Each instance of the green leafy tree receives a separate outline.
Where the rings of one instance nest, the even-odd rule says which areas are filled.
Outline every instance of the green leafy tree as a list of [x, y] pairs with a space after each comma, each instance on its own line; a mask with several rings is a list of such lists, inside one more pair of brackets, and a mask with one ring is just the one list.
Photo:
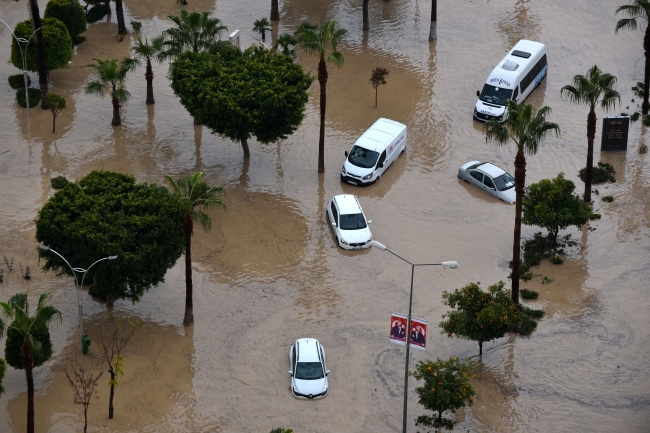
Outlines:
[[34, 385], [33, 378], [34, 354], [40, 353], [42, 349], [42, 342], [38, 340], [34, 334], [34, 330], [46, 327], [54, 320], [61, 321], [61, 312], [52, 306], [48, 304], [50, 300], [50, 294], [46, 292], [40, 295], [36, 310], [33, 316], [29, 316], [29, 305], [26, 294], [19, 294], [15, 295], [7, 302], [0, 302], [0, 308], [6, 317], [12, 321], [9, 329], [15, 329], [23, 338], [21, 351], [22, 359], [22, 365], [25, 371], [28, 391], [27, 416], [27, 433], [34, 433]]
[[115, 126], [121, 125], [120, 107], [130, 99], [131, 95], [125, 88], [125, 81], [128, 73], [132, 68], [134, 64], [130, 61], [125, 59], [121, 64], [118, 64], [118, 60], [114, 59], [108, 60], [94, 59], [99, 64], [87, 66], [94, 68], [100, 79], [91, 81], [86, 86], [85, 93], [103, 96], [105, 92], [110, 92], [113, 109], [112, 125]]
[[184, 325], [190, 325], [194, 323], [193, 314], [193, 294], [191, 256], [191, 238], [193, 234], [194, 223], [200, 223], [203, 230], [209, 230], [211, 226], [211, 217], [200, 209], [226, 208], [224, 201], [217, 197], [225, 191], [220, 187], [210, 187], [203, 181], [203, 172], [197, 172], [177, 180], [167, 175], [166, 179], [171, 188], [171, 194], [177, 200], [184, 210], [183, 227], [185, 238], [185, 265], [186, 297], [184, 321]]
[[564, 178], [564, 174], [560, 173], [556, 178], [543, 180], [527, 187], [523, 202], [523, 224], [542, 227], [548, 230], [549, 237], [553, 245], [557, 245], [558, 231], [573, 225], [579, 229], [587, 223], [593, 214], [591, 208], [574, 193], [575, 184], [571, 181]]
[[507, 125], [500, 125], [494, 118], [485, 124], [486, 142], [495, 142], [499, 145], [504, 145], [512, 141], [518, 149], [515, 159], [515, 185], [516, 199], [512, 269], [512, 298], [515, 303], [519, 303], [519, 288], [520, 268], [522, 207], [525, 184], [526, 164], [525, 154], [532, 155], [536, 154], [539, 145], [552, 133], [559, 137], [561, 128], [555, 123], [545, 120], [552, 110], [546, 105], [536, 112], [532, 105], [528, 104], [519, 105], [514, 100], [508, 100], [506, 106], [509, 114]]
[[55, 123], [56, 119], [66, 107], [66, 100], [61, 96], [57, 94], [52, 93], [48, 93], [47, 97], [48, 109], [52, 112], [53, 116], [53, 134], [55, 131]]
[[291, 429], [277, 428], [273, 428], [270, 433], [293, 433], [293, 430]]
[[47, 4], [44, 15], [44, 18], [55, 18], [64, 23], [73, 42], [77, 43], [82, 42], [85, 38], [79, 36], [87, 29], [87, 21], [85, 11], [78, 1], [74, 0], [50, 0]]
[[[87, 268], [94, 260], [117, 254], [118, 259], [105, 262], [89, 271], [85, 280], [93, 281], [92, 294], [109, 300], [120, 297], [135, 302], [139, 301], [144, 292], [164, 281], [165, 273], [180, 259], [184, 246], [184, 235], [179, 222], [183, 220], [184, 210], [162, 188], [154, 184], [136, 183], [133, 176], [105, 171], [93, 171], [78, 181], [71, 182], [51, 196], [39, 212], [36, 221], [36, 237], [37, 241], [53, 248], [75, 266]], [[46, 259], [43, 270], [53, 270], [59, 274], [72, 275], [67, 265], [55, 254], [39, 249], [39, 254]]]
[[438, 429], [444, 427], [449, 430], [453, 429], [453, 421], [442, 416], [444, 412], [449, 411], [453, 413], [458, 409], [468, 405], [472, 406], [475, 393], [468, 379], [475, 377], [471, 373], [474, 363], [462, 363], [458, 358], [452, 357], [446, 361], [439, 358], [435, 361], [418, 361], [415, 371], [409, 372], [409, 375], [414, 377], [418, 380], [424, 381], [423, 385], [416, 388], [415, 390], [419, 397], [419, 403], [427, 410], [434, 412], [434, 416], [426, 415], [419, 416], [416, 421], [416, 425]]
[[185, 10], [180, 10], [178, 16], [174, 15], [167, 16], [177, 25], [162, 32], [165, 37], [163, 56], [175, 59], [182, 53], [186, 51], [191, 51], [196, 53], [206, 51], [219, 41], [223, 32], [227, 31], [227, 27], [223, 25], [220, 19], [210, 17], [211, 11], [200, 12], [188, 12]]
[[277, 39], [273, 46], [273, 50], [277, 50], [279, 46], [282, 48], [281, 53], [288, 56], [292, 58], [296, 58], [296, 51], [292, 48], [298, 44], [297, 39], [293, 35], [289, 34], [281, 34]]
[[650, 1], [646, 0], [632, 0], [630, 4], [622, 5], [617, 9], [616, 14], [620, 12], [625, 14], [630, 18], [620, 19], [616, 24], [615, 31], [617, 34], [619, 30], [624, 29], [636, 30], [638, 24], [638, 20], [642, 21], [645, 27], [643, 43], [645, 60], [643, 101], [642, 106], [642, 114], [647, 116], [649, 107], [650, 71], [650, 25]]
[[264, 18], [257, 20], [254, 22], [254, 26], [252, 30], [252, 31], [261, 35], [261, 39], [264, 41], [265, 40], [265, 36], [267, 31], [270, 32], [271, 28], [269, 20], [267, 18]]
[[455, 336], [460, 338], [479, 342], [479, 354], [482, 355], [483, 343], [503, 337], [507, 332], [519, 329], [519, 323], [527, 319], [523, 315], [504, 288], [505, 284], [501, 281], [496, 284], [489, 286], [487, 292], [482, 291], [479, 283], [471, 283], [464, 287], [453, 292], [444, 291], [442, 296], [444, 304], [453, 309], [449, 312], [442, 316], [444, 320], [439, 325], [449, 337]]
[[296, 32], [296, 36], [300, 46], [306, 49], [309, 54], [315, 54], [319, 57], [318, 72], [318, 79], [320, 86], [320, 120], [319, 143], [318, 172], [323, 173], [325, 169], [324, 162], [325, 128], [326, 96], [326, 87], [328, 78], [327, 63], [333, 64], [337, 67], [341, 67], [344, 62], [344, 57], [342, 53], [337, 50], [338, 44], [347, 33], [346, 29], [337, 29], [335, 20], [325, 21], [321, 27], [307, 23], [303, 23]]
[[598, 104], [605, 112], [610, 108], [614, 108], [617, 100], [620, 102], [620, 94], [612, 88], [616, 82], [616, 77], [610, 74], [604, 73], [599, 69], [597, 65], [593, 65], [588, 71], [586, 75], [575, 75], [573, 78], [573, 84], [562, 87], [561, 94], [576, 104], [583, 104], [589, 106], [589, 111], [587, 119], [587, 131], [588, 145], [584, 200], [587, 203], [591, 202], [591, 191], [593, 167], [593, 150], [597, 121], [595, 109]]
[[140, 66], [142, 61], [146, 62], [145, 78], [147, 83], [147, 89], [146, 104], [154, 104], [155, 102], [153, 92], [153, 82], [154, 74], [152, 68], [152, 59], [160, 63], [164, 60], [162, 54], [163, 48], [164, 36], [154, 37], [150, 43], [146, 37], [144, 43], [139, 35], [135, 35], [136, 43], [131, 49], [133, 53], [133, 60], [129, 60], [133, 62], [133, 68]]
[[[71, 39], [67, 29], [63, 22], [55, 18], [44, 18], [41, 25], [47, 25], [42, 30], [45, 41], [45, 47], [47, 55], [46, 66], [46, 70], [49, 71], [66, 66], [73, 56], [73, 48]], [[38, 62], [38, 53], [36, 44], [30, 43], [27, 49], [27, 70], [40, 73]], [[32, 27], [30, 19], [18, 23], [14, 30], [16, 37], [26, 39], [30, 38], [32, 31]], [[12, 39], [11, 60], [13, 65], [22, 70], [22, 61], [21, 52], [15, 39]], [[24, 44], [21, 49], [25, 50]], [[48, 92], [45, 92], [44, 98]]]
[[[41, 21], [38, 0], [29, 0], [29, 9], [31, 13], [31, 20], [33, 23], [33, 29], [36, 29], [36, 63], [37, 67], [29, 70], [38, 71], [39, 79], [39, 86], [41, 93], [41, 109], [47, 109], [46, 96], [48, 92], [49, 84], [48, 72], [47, 61], [48, 56], [46, 52], [45, 31], [43, 27], [46, 23]], [[17, 29], [13, 31], [16, 37], [21, 38], [30, 39], [32, 32], [31, 25], [26, 35], [18, 35]], [[13, 51], [15, 38], [12, 42], [12, 62], [15, 66]], [[50, 56], [60, 54], [58, 53], [53, 53], [54, 49], [50, 49]], [[17, 68], [22, 69], [22, 63], [19, 59]], [[54, 44], [57, 48], [61, 48], [58, 44]], [[72, 54], [70, 51], [70, 59]]]
[[235, 141], [241, 141], [245, 160], [250, 157], [248, 139], [254, 136], [260, 142], [266, 144], [286, 137], [297, 129], [304, 117], [304, 107], [308, 98], [307, 91], [313, 80], [300, 65], [295, 65], [289, 57], [253, 46], [244, 52], [231, 48], [217, 54], [185, 52], [174, 62], [171, 73], [171, 84], [172, 88], [190, 114], [213, 131]]

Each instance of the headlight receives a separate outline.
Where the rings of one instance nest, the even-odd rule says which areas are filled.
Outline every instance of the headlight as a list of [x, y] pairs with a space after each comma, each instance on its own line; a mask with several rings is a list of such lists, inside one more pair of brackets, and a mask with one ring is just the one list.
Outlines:
[[373, 172], [371, 172], [371, 173], [367, 175], [362, 178], [363, 180], [367, 180], [371, 178], [373, 174]]
[[348, 245], [348, 244], [343, 238], [339, 239], [342, 241], [340, 242], [346, 245]]
[[478, 114], [478, 112], [475, 106], [474, 111], [474, 116], [477, 116]]
[[324, 392], [328, 391], [327, 390], [327, 385], [325, 385], [323, 391]]
[[502, 119], [503, 121], [504, 117], [505, 113], [503, 114], [499, 116], [498, 116], [497, 120], [501, 121]]
[[295, 385], [293, 388], [294, 392], [296, 392], [297, 394], [298, 390], [296, 386]]
[[343, 164], [342, 170], [342, 174], [344, 174], [345, 176], [346, 172], [345, 167]]

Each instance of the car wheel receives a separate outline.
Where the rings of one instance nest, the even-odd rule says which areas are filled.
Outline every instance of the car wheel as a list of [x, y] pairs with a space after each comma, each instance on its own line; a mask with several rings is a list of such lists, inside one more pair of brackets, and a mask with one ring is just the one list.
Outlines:
[[335, 237], [336, 241], [336, 243], [337, 247], [343, 249], [343, 247], [341, 245], [338, 237]]

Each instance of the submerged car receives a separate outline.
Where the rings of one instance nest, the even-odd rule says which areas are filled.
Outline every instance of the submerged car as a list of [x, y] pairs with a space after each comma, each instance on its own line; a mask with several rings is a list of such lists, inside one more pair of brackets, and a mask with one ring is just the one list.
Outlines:
[[459, 168], [458, 175], [459, 178], [483, 190], [489, 194], [507, 203], [514, 204], [516, 200], [516, 195], [514, 186], [515, 182], [514, 178], [504, 170], [491, 163], [485, 163], [478, 161], [471, 161], [464, 164]]
[[342, 194], [332, 198], [328, 204], [326, 210], [327, 217], [329, 221], [339, 246], [344, 249], [353, 250], [368, 248], [372, 239], [372, 234], [368, 226], [372, 221], [366, 219], [362, 209], [356, 196], [348, 194]]
[[318, 399], [326, 396], [329, 390], [327, 377], [330, 371], [326, 369], [325, 351], [323, 347], [316, 339], [308, 338], [303, 338], [297, 340], [290, 348], [289, 354], [290, 368], [288, 372], [291, 376], [291, 392], [295, 397], [309, 399]]

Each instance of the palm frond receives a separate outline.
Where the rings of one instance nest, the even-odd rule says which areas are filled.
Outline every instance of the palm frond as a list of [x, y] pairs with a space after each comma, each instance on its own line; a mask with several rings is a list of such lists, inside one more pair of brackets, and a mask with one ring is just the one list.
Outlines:
[[117, 88], [116, 90], [112, 92], [112, 97], [113, 97], [118, 101], [121, 103], [125, 103], [131, 98], [131, 94], [126, 89], [122, 88]]
[[88, 83], [87, 83], [85, 91], [86, 94], [93, 94], [101, 96], [103, 96], [104, 92], [104, 87], [105, 87], [103, 83], [99, 81], [92, 81]]
[[333, 64], [337, 67], [341, 67], [342, 66], [344, 62], [344, 58], [342, 53], [337, 51], [330, 53], [327, 59], [328, 62]]

